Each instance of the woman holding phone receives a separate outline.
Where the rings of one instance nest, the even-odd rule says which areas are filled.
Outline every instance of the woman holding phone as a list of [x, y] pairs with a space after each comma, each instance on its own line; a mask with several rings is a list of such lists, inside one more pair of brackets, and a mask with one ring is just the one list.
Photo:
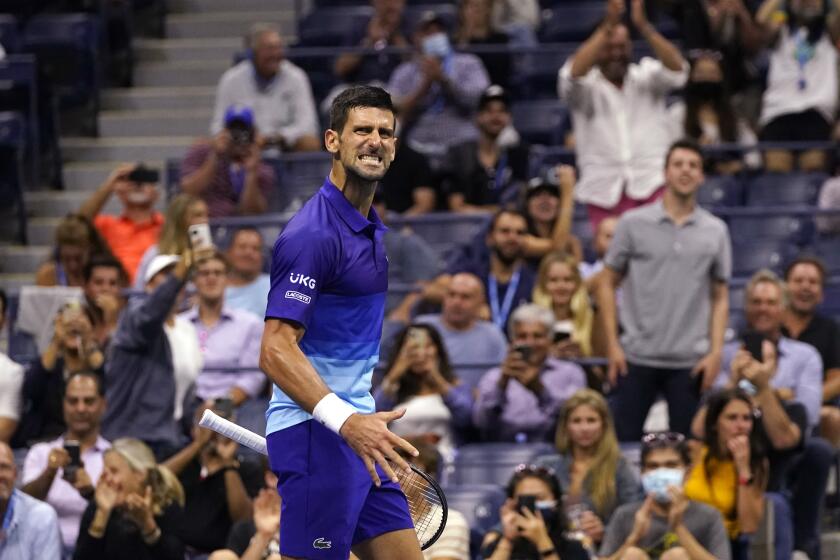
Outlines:
[[420, 436], [437, 446], [443, 456], [451, 453], [460, 433], [471, 425], [472, 397], [468, 387], [460, 383], [452, 369], [441, 336], [434, 327], [422, 324], [413, 324], [398, 334], [395, 350], [387, 368], [384, 379], [374, 392], [377, 410], [406, 409], [406, 415], [392, 423], [391, 430], [399, 436]]
[[492, 560], [589, 560], [590, 556], [581, 542], [566, 537], [568, 522], [562, 508], [563, 498], [560, 486], [554, 472], [550, 469], [531, 465], [520, 465], [515, 471], [506, 488], [507, 499], [500, 510], [501, 525], [486, 534], [482, 544], [482, 557]]

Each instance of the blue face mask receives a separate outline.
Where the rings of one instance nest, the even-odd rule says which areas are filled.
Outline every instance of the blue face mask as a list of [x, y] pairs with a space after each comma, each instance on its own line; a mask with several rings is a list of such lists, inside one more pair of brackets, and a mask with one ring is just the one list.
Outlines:
[[666, 503], [670, 502], [670, 496], [667, 489], [671, 486], [680, 487], [683, 485], [684, 473], [683, 469], [659, 468], [642, 474], [642, 485], [646, 494], [652, 495], [655, 500], [660, 503]]
[[451, 53], [451, 45], [448, 36], [444, 33], [436, 33], [425, 37], [422, 41], [422, 50], [425, 55], [432, 56], [442, 59], [447, 58]]
[[539, 512], [543, 519], [546, 527], [552, 527], [555, 523], [557, 512], [557, 500], [543, 500], [535, 502], [535, 509]]

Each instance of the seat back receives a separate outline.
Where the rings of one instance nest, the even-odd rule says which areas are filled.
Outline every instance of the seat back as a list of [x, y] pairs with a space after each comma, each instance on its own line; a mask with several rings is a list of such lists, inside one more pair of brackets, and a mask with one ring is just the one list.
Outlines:
[[819, 173], [796, 173], [782, 174], [770, 173], [755, 177], [747, 183], [746, 194], [746, 201], [748, 206], [762, 206], [805, 205], [812, 206], [816, 204], [820, 187], [827, 178], [827, 174]]
[[772, 240], [800, 245], [806, 245], [813, 241], [815, 230], [813, 218], [788, 215], [769, 216], [765, 215], [756, 215], [754, 216], [733, 216], [729, 218], [729, 228], [733, 241], [737, 243], [744, 243], [761, 240]]
[[562, 144], [568, 121], [568, 113], [564, 104], [556, 100], [549, 99], [518, 102], [513, 104], [511, 111], [514, 125], [522, 137], [529, 143], [534, 144], [557, 145]]
[[448, 507], [461, 513], [465, 518], [470, 529], [470, 558], [476, 558], [479, 552], [480, 545], [484, 535], [500, 523], [499, 511], [506, 498], [504, 491], [499, 486], [471, 484], [467, 486], [448, 487], [444, 489]]
[[793, 244], [777, 240], [760, 239], [747, 241], [733, 242], [733, 276], [747, 277], [762, 268], [768, 268], [777, 272], [781, 272], [782, 267], [798, 253], [798, 248]]
[[739, 180], [731, 176], [717, 176], [711, 175], [706, 177], [706, 181], [701, 186], [697, 194], [697, 200], [703, 206], [709, 208], [739, 206], [743, 205], [743, 185]]

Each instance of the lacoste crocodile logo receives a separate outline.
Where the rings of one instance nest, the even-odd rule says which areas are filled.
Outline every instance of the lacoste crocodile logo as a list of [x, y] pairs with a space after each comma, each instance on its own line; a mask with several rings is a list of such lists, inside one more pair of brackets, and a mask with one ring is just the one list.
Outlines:
[[313, 543], [313, 548], [318, 549], [331, 549], [331, 541], [327, 541], [322, 537], [316, 539]]

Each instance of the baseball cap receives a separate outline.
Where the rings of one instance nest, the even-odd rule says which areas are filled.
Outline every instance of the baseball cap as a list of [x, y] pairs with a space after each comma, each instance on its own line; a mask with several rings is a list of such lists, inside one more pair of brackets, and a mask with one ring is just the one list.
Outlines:
[[177, 255], [169, 255], [166, 254], [162, 255], [158, 255], [153, 258], [145, 272], [144, 281], [147, 284], [156, 275], [165, 269], [178, 263], [181, 258]]
[[525, 194], [526, 200], [539, 193], [546, 192], [556, 197], [560, 197], [560, 192], [558, 186], [542, 177], [535, 177], [528, 182]]
[[481, 111], [486, 105], [492, 101], [500, 101], [505, 105], [506, 109], [509, 109], [510, 101], [508, 94], [502, 86], [494, 84], [486, 88], [479, 99], [478, 107]]
[[224, 123], [226, 128], [235, 123], [236, 123], [247, 128], [253, 128], [254, 117], [252, 109], [244, 105], [234, 104], [227, 108], [224, 115]]
[[432, 24], [436, 24], [445, 29], [448, 28], [444, 19], [438, 12], [431, 10], [426, 10], [421, 15], [417, 23], [416, 29], [424, 29]]

